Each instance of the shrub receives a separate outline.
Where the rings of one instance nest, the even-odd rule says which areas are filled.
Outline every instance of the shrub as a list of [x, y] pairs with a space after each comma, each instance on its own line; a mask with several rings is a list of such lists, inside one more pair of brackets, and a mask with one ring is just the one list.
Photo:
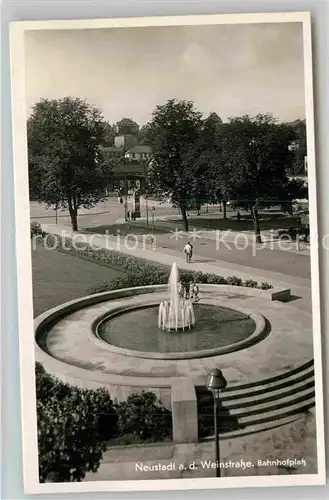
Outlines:
[[30, 224], [30, 236], [31, 240], [33, 237], [40, 236], [42, 236], [42, 238], [45, 234], [41, 227], [41, 225], [35, 221], [32, 221]]
[[[164, 284], [168, 282], [170, 267], [162, 264], [154, 263], [144, 259], [122, 253], [118, 251], [103, 249], [96, 250], [84, 244], [80, 249], [77, 245], [73, 245], [71, 240], [68, 237], [65, 241], [65, 248], [57, 247], [63, 251], [74, 254], [91, 261], [102, 265], [120, 268], [127, 274], [110, 282], [104, 282], [91, 290], [90, 293], [98, 293], [106, 291], [137, 286], [143, 286], [159, 284]], [[264, 289], [262, 285], [258, 285], [257, 281], [249, 280], [244, 281], [236, 276], [225, 278], [212, 273], [206, 273], [192, 271], [180, 270], [181, 280], [187, 282], [195, 279], [198, 283], [219, 284], [228, 284], [236, 286], [243, 286]], [[49, 239], [48, 245], [53, 245]], [[268, 289], [273, 287], [268, 284]]]
[[[252, 288], [256, 288], [258, 287], [258, 283], [255, 281], [251, 279], [245, 281], [244, 286]], [[271, 285], [270, 288], [272, 288]]]
[[83, 390], [65, 383], [48, 374], [40, 363], [36, 363], [36, 381], [39, 469], [39, 476], [40, 482], [68, 482], [81, 481], [89, 470], [96, 473], [109, 440], [112, 444], [129, 444], [159, 441], [172, 437], [172, 419], [171, 412], [165, 409], [154, 393], [144, 391], [141, 395], [133, 394], [124, 402], [113, 402], [107, 391], [103, 389], [93, 390]]
[[278, 234], [283, 240], [285, 236], [288, 240], [290, 239], [295, 240], [298, 233], [300, 240], [308, 241], [307, 240], [310, 234], [309, 227], [305, 226], [300, 226], [297, 232], [297, 227], [291, 227], [288, 229], [284, 229], [279, 231]]
[[128, 397], [127, 401], [117, 404], [118, 422], [121, 434], [129, 434], [135, 436], [143, 441], [152, 439], [156, 441], [159, 441], [172, 436], [172, 419], [171, 412], [165, 409], [154, 393], [143, 391], [140, 395], [134, 394]]
[[[169, 276], [169, 270], [165, 272], [161, 271], [149, 272], [145, 273], [141, 272], [132, 274], [127, 274], [108, 282], [103, 282], [96, 287], [89, 290], [89, 294], [94, 294], [114, 290], [142, 286], [161, 284], [167, 284]], [[263, 290], [267, 290], [273, 288], [269, 283], [264, 282], [260, 285], [255, 281], [250, 279], [243, 282], [243, 280], [235, 276], [226, 278], [213, 274], [200, 273], [186, 272], [182, 271], [181, 274], [181, 280], [183, 283], [187, 283], [195, 278], [198, 283], [217, 284], [226, 284], [234, 286], [242, 286], [254, 288], [259, 288]], [[195, 274], [199, 274], [196, 279]]]
[[[242, 286], [243, 284], [243, 280], [235, 276], [232, 276], [227, 278], [227, 284], [233, 286]], [[257, 287], [257, 284], [256, 285]]]
[[102, 455], [106, 448], [105, 440], [117, 435], [117, 417], [113, 401], [105, 390], [100, 389], [95, 391], [83, 390], [67, 385], [48, 374], [38, 362], [36, 368], [37, 411], [39, 459], [39, 474], [40, 482], [56, 482], [81, 481], [89, 470], [94, 472], [98, 469]]
[[261, 287], [262, 290], [267, 290], [272, 288], [272, 286], [266, 282], [262, 282]]

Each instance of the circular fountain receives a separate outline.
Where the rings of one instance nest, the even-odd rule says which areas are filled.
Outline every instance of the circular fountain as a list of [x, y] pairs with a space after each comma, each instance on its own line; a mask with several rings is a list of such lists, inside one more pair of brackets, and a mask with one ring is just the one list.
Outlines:
[[[36, 360], [42, 363], [48, 372], [68, 383], [91, 389], [105, 387], [119, 400], [124, 400], [130, 393], [152, 388], [161, 400], [171, 402], [171, 385], [186, 377], [198, 386], [213, 366], [224, 367], [230, 384], [262, 380], [266, 376], [276, 376], [308, 361], [312, 355], [312, 321], [308, 314], [280, 302], [269, 299], [263, 290], [223, 285], [199, 284], [201, 300], [196, 303], [182, 298], [179, 293], [179, 272], [174, 263], [168, 284], [159, 284], [108, 291], [76, 299], [45, 312], [35, 319], [36, 339]], [[296, 338], [300, 338], [302, 331], [303, 342], [295, 349]]]
[[167, 300], [160, 302], [158, 314], [158, 327], [163, 330], [174, 331], [189, 329], [195, 325], [195, 315], [193, 305], [191, 299], [185, 299], [181, 297], [181, 290], [179, 289], [180, 281], [179, 271], [176, 263], [173, 263], [168, 283], [169, 291], [169, 301]]

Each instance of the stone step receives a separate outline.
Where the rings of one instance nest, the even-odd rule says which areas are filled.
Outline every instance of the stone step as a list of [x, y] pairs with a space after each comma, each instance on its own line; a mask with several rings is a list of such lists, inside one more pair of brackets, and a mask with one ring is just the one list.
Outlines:
[[[251, 434], [261, 432], [268, 430], [275, 429], [284, 425], [290, 424], [300, 419], [304, 414], [303, 412], [297, 413], [289, 416], [285, 416], [281, 417], [271, 420], [260, 423], [251, 424], [243, 427], [243, 428], [227, 432], [220, 433], [220, 440], [229, 439], [236, 437], [240, 437]], [[200, 442], [213, 440], [215, 435], [211, 435], [200, 439]]]
[[[276, 391], [298, 384], [304, 381], [306, 382], [312, 380], [314, 381], [314, 373], [313, 362], [310, 366], [308, 362], [308, 364], [293, 370], [290, 372], [283, 375], [274, 377], [250, 384], [246, 384], [233, 387], [228, 387], [221, 395], [221, 399], [223, 402], [239, 398], [243, 398], [247, 393], [249, 398]], [[205, 385], [196, 385], [197, 393], [200, 395], [205, 394], [209, 394], [209, 392]]]
[[239, 424], [246, 427], [260, 423], [274, 421], [279, 418], [292, 415], [303, 412], [305, 412], [311, 408], [315, 405], [315, 397], [310, 397], [297, 402], [296, 401], [279, 408], [269, 410], [265, 412], [261, 412], [254, 414], [245, 415], [238, 418]]
[[303, 380], [293, 385], [290, 385], [286, 387], [281, 387], [273, 389], [270, 391], [263, 392], [260, 394], [247, 394], [242, 398], [231, 398], [228, 400], [223, 397], [221, 401], [226, 409], [231, 409], [243, 407], [249, 407], [258, 404], [264, 403], [264, 404], [273, 402], [274, 401], [279, 401], [283, 398], [291, 396], [296, 396], [301, 391], [307, 390], [314, 393], [314, 377], [310, 377], [309, 379]]
[[251, 406], [246, 406], [244, 407], [240, 406], [231, 408], [227, 405], [223, 405], [224, 409], [229, 411], [230, 415], [238, 417], [253, 415], [261, 413], [269, 412], [297, 403], [302, 402], [310, 398], [314, 398], [314, 388], [307, 388], [307, 389], [299, 391], [295, 394], [281, 397], [270, 402], [260, 403], [255, 402], [255, 404]]
[[222, 396], [223, 401], [224, 400], [232, 399], [245, 394], [247, 390], [249, 394], [257, 395], [270, 390], [275, 390], [281, 387], [286, 387], [302, 380], [306, 380], [310, 377], [314, 376], [314, 365], [312, 361], [287, 373], [257, 382], [230, 387], [226, 389]]

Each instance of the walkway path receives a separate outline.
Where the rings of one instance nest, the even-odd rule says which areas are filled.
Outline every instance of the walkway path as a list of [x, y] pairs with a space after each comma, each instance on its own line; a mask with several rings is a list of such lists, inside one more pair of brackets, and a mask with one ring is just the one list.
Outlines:
[[[227, 468], [221, 469], [222, 477], [259, 476], [271, 475], [300, 474], [311, 474], [316, 472], [316, 457], [315, 418], [304, 417], [293, 423], [288, 423], [275, 429], [237, 439], [228, 439], [220, 442], [221, 461], [228, 464]], [[215, 469], [208, 468], [209, 462], [214, 462], [214, 444], [212, 440], [207, 442], [188, 444], [162, 444], [118, 447], [108, 448], [97, 472], [87, 474], [85, 481], [99, 481], [114, 480], [112, 481], [151, 479], [202, 478], [215, 476]], [[169, 468], [170, 463], [174, 470], [166, 470], [159, 472], [147, 470], [152, 466], [160, 464]], [[279, 462], [289, 459], [295, 459], [300, 461], [289, 468]], [[243, 463], [250, 461], [249, 467], [244, 468]], [[310, 416], [314, 410], [310, 410]], [[144, 466], [144, 470], [139, 469]]]
[[[212, 273], [226, 277], [235, 275], [244, 280], [251, 279], [261, 282], [265, 281], [278, 286], [291, 289], [292, 295], [300, 299], [293, 305], [304, 310], [309, 310], [311, 306], [311, 282], [305, 269], [310, 259], [304, 256], [291, 256], [291, 260], [281, 252], [267, 251], [267, 255], [262, 258], [263, 266], [267, 265], [271, 270], [257, 268], [252, 266], [241, 265], [239, 261], [246, 260], [256, 266], [263, 251], [256, 257], [248, 257], [248, 251], [240, 252], [234, 249], [230, 252], [221, 250], [219, 254], [230, 261], [221, 260], [217, 259], [218, 253], [213, 257], [208, 257], [204, 255], [194, 254], [192, 263], [187, 264], [180, 248], [175, 249], [158, 247], [154, 248], [149, 244], [143, 245], [139, 242], [137, 248], [135, 242], [128, 242], [124, 239], [109, 235], [74, 233], [70, 228], [46, 224], [42, 224], [43, 231], [63, 237], [71, 238], [75, 236], [77, 244], [82, 242], [91, 244], [95, 247], [119, 251], [123, 253], [169, 266], [175, 261], [179, 268], [197, 271]], [[301, 259], [298, 263], [299, 276], [293, 276], [289, 274], [289, 266], [293, 269], [293, 262], [297, 262], [297, 257]], [[277, 258], [280, 264], [274, 269], [279, 267], [288, 268], [287, 274], [273, 271], [273, 264]], [[235, 256], [239, 257], [238, 262], [232, 262]], [[199, 250], [203, 250], [203, 246]]]

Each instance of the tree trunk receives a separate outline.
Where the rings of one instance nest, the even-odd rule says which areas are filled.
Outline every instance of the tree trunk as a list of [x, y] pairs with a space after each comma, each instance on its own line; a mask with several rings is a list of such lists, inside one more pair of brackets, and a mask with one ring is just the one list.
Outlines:
[[226, 202], [227, 201], [223, 200], [223, 219], [226, 220], [227, 218], [227, 212], [226, 208], [227, 208]]
[[188, 222], [186, 210], [184, 207], [180, 207], [183, 221], [184, 228], [185, 232], [188, 232]]
[[69, 214], [70, 214], [72, 230], [74, 231], [78, 231], [77, 213], [77, 208], [74, 208], [70, 202], [69, 204]]
[[262, 242], [261, 237], [260, 227], [258, 215], [258, 211], [256, 207], [251, 207], [251, 211], [254, 227], [255, 237], [256, 243], [260, 243]]
[[201, 205], [199, 204], [197, 204], [197, 215], [200, 216]]

